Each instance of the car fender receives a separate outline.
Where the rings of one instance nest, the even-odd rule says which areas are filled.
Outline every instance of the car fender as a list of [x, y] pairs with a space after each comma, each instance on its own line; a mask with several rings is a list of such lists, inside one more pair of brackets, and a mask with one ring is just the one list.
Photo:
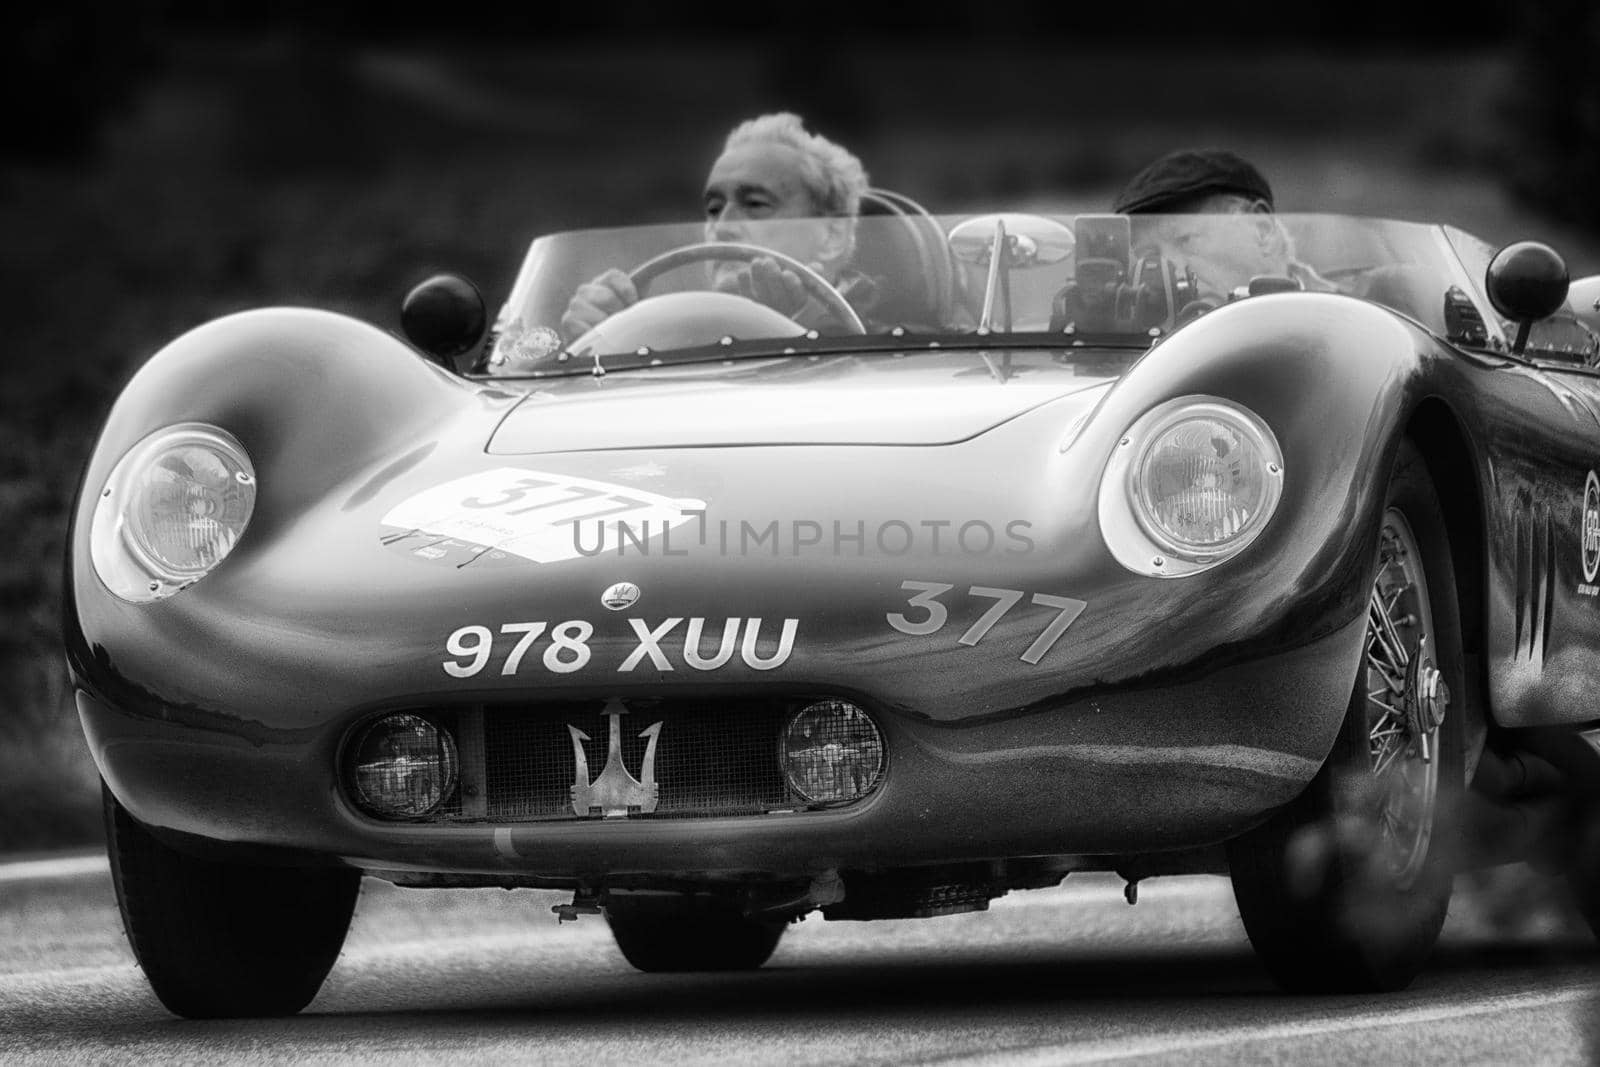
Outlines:
[[240, 441], [259, 476], [249, 537], [269, 540], [308, 505], [342, 483], [357, 482], [369, 493], [420, 460], [440, 441], [454, 437], [458, 419], [483, 420], [485, 408], [509, 410], [519, 397], [466, 382], [430, 363], [394, 337], [348, 316], [306, 309], [272, 308], [235, 314], [197, 327], [160, 350], [137, 372], [112, 408], [82, 476], [66, 555], [67, 585], [64, 625], [69, 662], [80, 679], [90, 676], [86, 659], [92, 655], [78, 623], [84, 612], [122, 614], [128, 609], [105, 590], [90, 560], [89, 538], [98, 498], [117, 462], [150, 433], [177, 424], [196, 421], [222, 428]]
[[[1104, 468], [1129, 428], [1145, 411], [1185, 395], [1216, 397], [1244, 406], [1267, 423], [1283, 452], [1283, 498], [1259, 538], [1239, 555], [1206, 574], [1171, 580], [1208, 585], [1213, 575], [1253, 591], [1240, 596], [1230, 611], [1275, 613], [1288, 644], [1298, 628], [1309, 637], [1353, 622], [1364, 614], [1380, 514], [1390, 472], [1411, 413], [1423, 399], [1458, 390], [1448, 369], [1453, 356], [1424, 330], [1387, 310], [1342, 295], [1291, 293], [1255, 297], [1212, 312], [1155, 346], [1109, 391], [1071, 450]], [[1349, 667], [1353, 679], [1358, 658], [1353, 655]]]
[[[258, 468], [302, 472], [298, 478], [261, 486], [258, 506], [268, 511], [285, 510], [351, 475], [368, 457], [384, 452], [482, 397], [500, 397], [508, 407], [514, 398], [473, 385], [432, 364], [396, 338], [368, 324], [336, 313], [297, 308], [269, 308], [234, 314], [203, 325], [179, 337], [152, 357], [134, 376], [111, 411], [85, 472], [87, 486], [101, 486], [117, 461], [139, 440], [162, 427], [188, 421], [213, 424], [236, 436]], [[79, 528], [86, 518], [80, 502]]]

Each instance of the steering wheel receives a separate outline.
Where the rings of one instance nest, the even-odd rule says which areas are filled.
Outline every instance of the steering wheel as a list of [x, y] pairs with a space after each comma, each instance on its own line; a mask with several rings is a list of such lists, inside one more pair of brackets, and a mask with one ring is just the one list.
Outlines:
[[854, 335], [865, 335], [867, 331], [860, 317], [838, 290], [817, 272], [794, 258], [774, 250], [753, 245], [727, 242], [706, 242], [681, 247], [659, 254], [630, 271], [629, 278], [642, 298], [650, 284], [663, 273], [688, 264], [705, 261], [732, 260], [751, 262], [759, 258], [771, 258], [781, 267], [797, 276], [808, 294], [816, 298], [830, 314]]

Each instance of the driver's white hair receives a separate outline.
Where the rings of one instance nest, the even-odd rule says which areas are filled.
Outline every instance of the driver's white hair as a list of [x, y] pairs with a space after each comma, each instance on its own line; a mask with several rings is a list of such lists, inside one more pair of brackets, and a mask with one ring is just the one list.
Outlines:
[[805, 129], [803, 119], [793, 112], [776, 112], [755, 117], [739, 124], [728, 135], [724, 148], [725, 152], [749, 143], [778, 143], [796, 149], [804, 161], [802, 176], [820, 215], [852, 217], [858, 215], [862, 196], [869, 187], [868, 177], [858, 157], [833, 141]]

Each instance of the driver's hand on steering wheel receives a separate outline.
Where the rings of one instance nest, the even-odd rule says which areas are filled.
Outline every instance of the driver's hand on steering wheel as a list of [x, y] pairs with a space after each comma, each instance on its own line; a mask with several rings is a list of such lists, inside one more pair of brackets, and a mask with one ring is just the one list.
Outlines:
[[638, 302], [639, 296], [636, 287], [626, 272], [618, 269], [608, 269], [589, 282], [577, 288], [561, 320], [562, 329], [569, 341], [575, 339], [616, 313]]
[[809, 301], [809, 296], [801, 279], [797, 274], [782, 267], [772, 257], [758, 257], [745, 264], [740, 264], [730, 270], [718, 272], [712, 284], [716, 290], [750, 298], [784, 315], [792, 318], [806, 307]]

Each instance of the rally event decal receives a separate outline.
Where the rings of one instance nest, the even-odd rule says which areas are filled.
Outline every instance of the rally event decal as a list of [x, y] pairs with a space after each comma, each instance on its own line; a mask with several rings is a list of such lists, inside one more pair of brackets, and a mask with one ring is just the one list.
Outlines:
[[1600, 478], [1593, 469], [1587, 475], [1583, 498], [1581, 518], [1581, 557], [1584, 581], [1577, 591], [1582, 595], [1594, 596], [1600, 593], [1600, 589], [1595, 586], [1596, 575], [1600, 572]]
[[[563, 474], [505, 467], [458, 478], [411, 496], [382, 517], [386, 545], [419, 560], [461, 566], [481, 560], [550, 563], [617, 550], [622, 529], [663, 532], [694, 521], [706, 509], [704, 500], [675, 498], [634, 487]], [[576, 531], [581, 522], [586, 543], [580, 553]]]

